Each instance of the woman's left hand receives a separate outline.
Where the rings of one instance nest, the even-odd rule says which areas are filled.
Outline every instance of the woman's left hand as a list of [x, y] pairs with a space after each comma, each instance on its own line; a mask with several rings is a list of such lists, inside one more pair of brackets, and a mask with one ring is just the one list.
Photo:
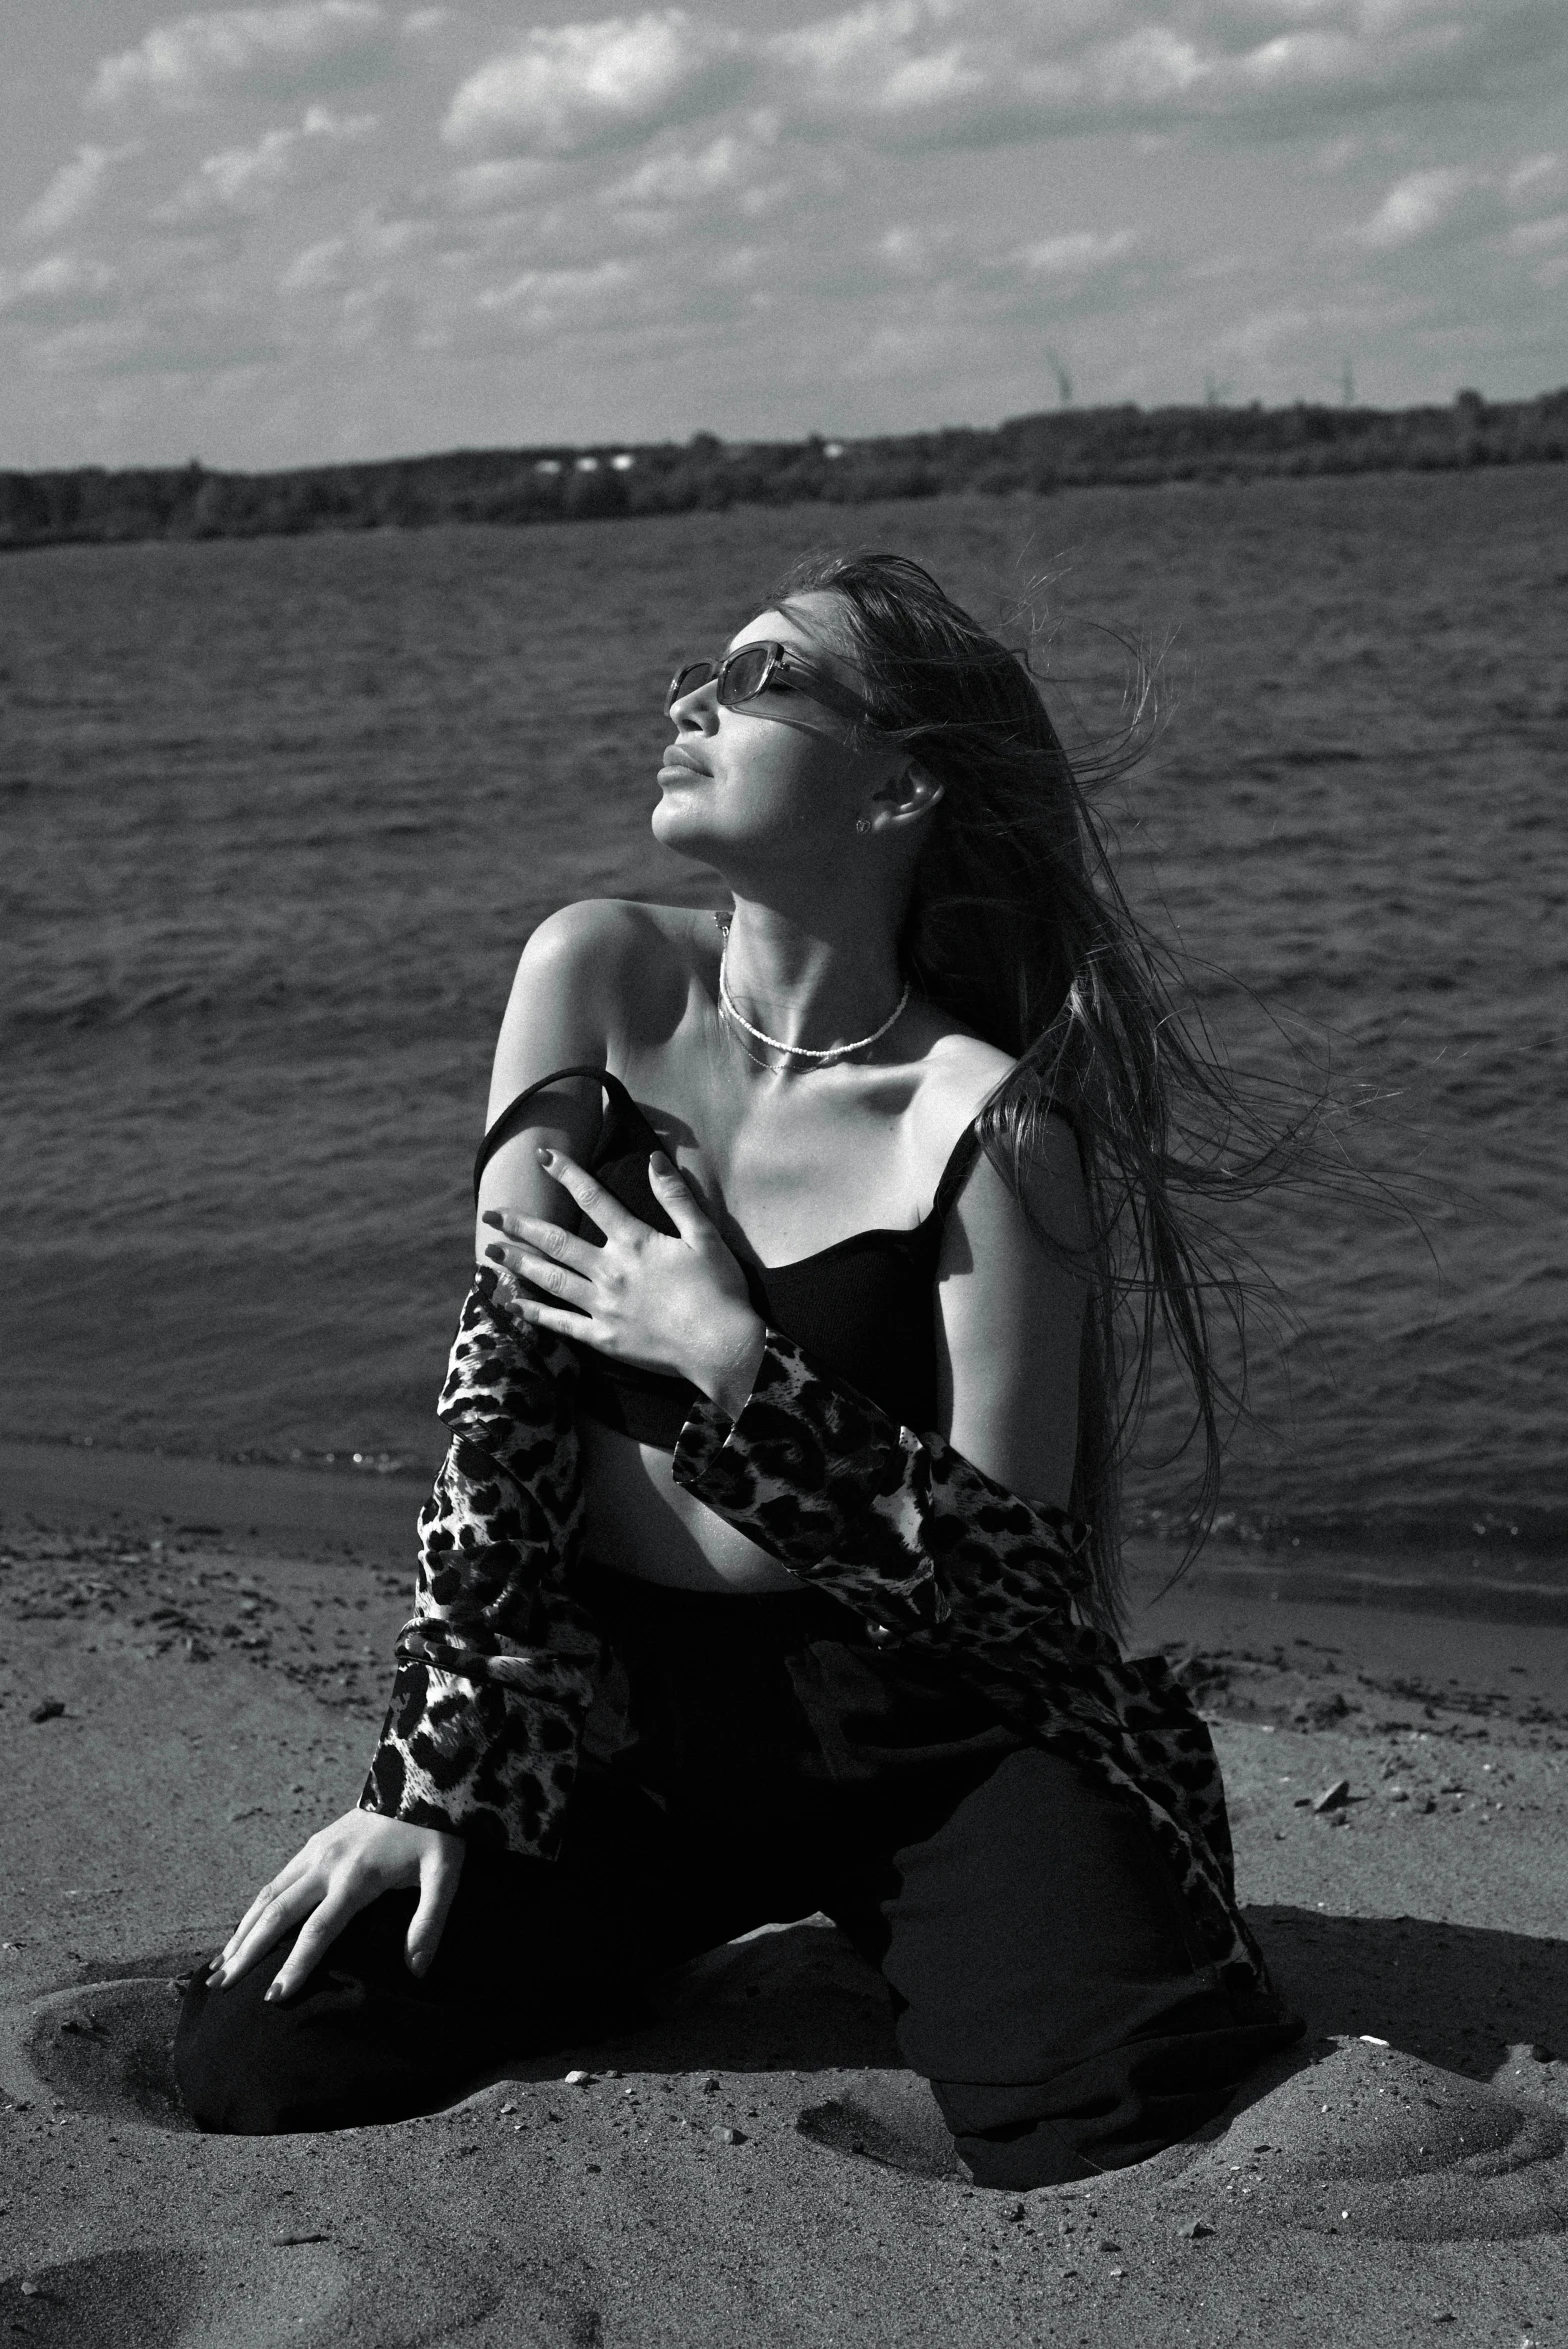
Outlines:
[[542, 1219], [490, 1210], [482, 1220], [506, 1236], [486, 1249], [486, 1256], [557, 1303], [517, 1290], [505, 1299], [509, 1310], [542, 1327], [585, 1343], [615, 1360], [688, 1378], [734, 1418], [750, 1391], [762, 1353], [764, 1325], [751, 1306], [744, 1272], [665, 1154], [654, 1153], [648, 1167], [654, 1194], [677, 1229], [673, 1237], [657, 1231], [630, 1213], [567, 1154], [540, 1148], [538, 1162], [606, 1236], [601, 1247]]

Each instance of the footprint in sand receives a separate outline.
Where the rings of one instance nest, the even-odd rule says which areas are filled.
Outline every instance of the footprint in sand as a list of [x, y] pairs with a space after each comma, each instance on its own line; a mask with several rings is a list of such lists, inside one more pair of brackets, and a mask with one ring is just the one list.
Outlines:
[[181, 2107], [172, 2074], [171, 2055], [177, 2008], [174, 1984], [168, 1975], [127, 1978], [79, 1986], [36, 2000], [25, 2044], [26, 2057], [42, 2085], [75, 2110], [137, 2120], [163, 2130], [188, 2131], [194, 2126]]
[[344, 2261], [328, 2246], [310, 2246], [285, 2251], [246, 2244], [199, 2252], [110, 2250], [0, 2278], [0, 2328], [29, 2349], [181, 2349], [283, 2349], [283, 2345], [321, 2339], [320, 2326], [342, 2295], [348, 2277]]

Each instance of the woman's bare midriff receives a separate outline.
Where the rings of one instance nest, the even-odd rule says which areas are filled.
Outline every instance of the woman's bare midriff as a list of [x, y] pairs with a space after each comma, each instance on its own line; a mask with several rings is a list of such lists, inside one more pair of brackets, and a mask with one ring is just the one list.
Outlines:
[[584, 1416], [579, 1423], [586, 1514], [585, 1547], [588, 1555], [611, 1567], [654, 1583], [693, 1590], [744, 1594], [796, 1590], [802, 1587], [780, 1563], [673, 1482], [671, 1454], [637, 1441]]

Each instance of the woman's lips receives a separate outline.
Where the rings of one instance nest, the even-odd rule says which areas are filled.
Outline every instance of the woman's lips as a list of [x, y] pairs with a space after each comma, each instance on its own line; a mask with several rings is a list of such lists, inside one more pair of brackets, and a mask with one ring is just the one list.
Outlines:
[[661, 772], [671, 769], [688, 771], [711, 779], [711, 771], [680, 743], [676, 742], [665, 748], [661, 763]]

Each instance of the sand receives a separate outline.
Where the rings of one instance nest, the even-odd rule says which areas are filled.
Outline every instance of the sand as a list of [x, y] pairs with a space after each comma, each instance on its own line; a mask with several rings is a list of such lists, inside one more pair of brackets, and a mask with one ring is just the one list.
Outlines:
[[[409, 1582], [414, 1489], [390, 1480], [0, 1446], [0, 1743], [7, 1792], [0, 1953], [0, 2340], [92, 2349], [255, 2349], [286, 2342], [364, 2349], [821, 2344], [1291, 2344], [1568, 2342], [1568, 1876], [1559, 1857], [1568, 1741], [1568, 1628], [1293, 1601], [1219, 1567], [1141, 1614], [1138, 1644], [1179, 1652], [1223, 1751], [1246, 1908], [1310, 2031], [1204, 2139], [1092, 2187], [985, 2193], [954, 2175], [923, 2084], [897, 2067], [878, 1982], [823, 1920], [748, 1937], [663, 1985], [656, 2022], [632, 2037], [524, 2065], [445, 2112], [395, 2127], [273, 2140], [205, 2138], [185, 2126], [166, 2085], [172, 1975], [215, 1944], [279, 1858], [356, 1795]], [[1344, 1778], [1349, 1798], [1319, 1813], [1312, 1799]]]

